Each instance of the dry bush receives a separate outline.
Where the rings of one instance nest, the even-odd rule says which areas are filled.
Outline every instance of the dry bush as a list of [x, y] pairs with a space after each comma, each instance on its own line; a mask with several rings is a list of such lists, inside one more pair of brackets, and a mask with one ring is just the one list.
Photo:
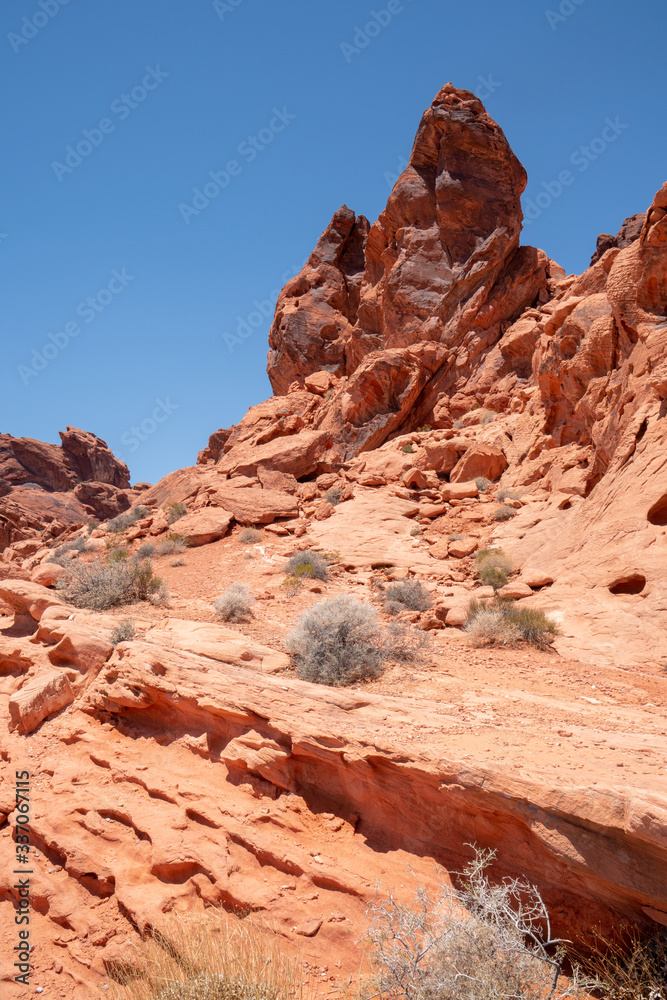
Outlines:
[[486, 492], [492, 484], [491, 480], [485, 477], [477, 477], [475, 480], [477, 487], [480, 492]]
[[138, 549], [136, 554], [138, 558], [144, 559], [152, 557], [156, 552], [156, 546], [152, 543], [148, 542], [141, 545]]
[[400, 605], [400, 610], [406, 610], [423, 611], [432, 606], [432, 599], [430, 594], [418, 579], [404, 579], [391, 584], [386, 590], [384, 594], [385, 609], [391, 613], [396, 613], [394, 609], [395, 604]]
[[73, 566], [71, 578], [62, 589], [65, 600], [76, 607], [83, 607], [95, 610], [104, 610], [114, 606], [146, 600], [161, 601], [166, 600], [166, 592], [162, 580], [154, 575], [150, 560], [137, 560], [117, 562], [99, 561]]
[[297, 552], [289, 559], [284, 568], [286, 573], [297, 580], [304, 577], [309, 578], [315, 578], [324, 581], [328, 580], [328, 570], [326, 562], [318, 553], [308, 550]]
[[385, 660], [394, 659], [406, 662], [416, 658], [418, 651], [427, 639], [424, 635], [395, 626], [384, 630], [373, 607], [349, 595], [345, 594], [318, 603], [299, 617], [295, 627], [286, 638], [286, 648], [293, 658], [297, 675], [302, 679], [317, 683], [339, 686], [379, 677]]
[[342, 490], [335, 486], [328, 489], [324, 494], [322, 498], [334, 506], [338, 505], [341, 501], [343, 497]]
[[169, 561], [170, 566], [177, 568], [186, 565], [185, 561], [181, 557], [177, 557]]
[[569, 981], [562, 976], [563, 942], [553, 938], [547, 909], [537, 889], [522, 879], [506, 879], [497, 885], [489, 882], [485, 871], [495, 856], [493, 852], [476, 851], [475, 860], [462, 871], [458, 890], [443, 884], [434, 896], [420, 886], [412, 905], [401, 904], [391, 895], [372, 904], [370, 938], [374, 946], [378, 993], [392, 1000], [525, 1000], [549, 1000], [576, 996], [579, 991], [579, 980]]
[[238, 541], [243, 544], [254, 544], [260, 541], [262, 536], [261, 531], [251, 527], [246, 527], [241, 530], [237, 537]]
[[632, 928], [622, 930], [615, 941], [599, 940], [593, 950], [582, 957], [577, 955], [575, 959], [589, 979], [592, 988], [606, 1000], [667, 1000], [667, 927], [658, 927], [654, 932], [648, 933]]
[[187, 537], [176, 533], [170, 533], [163, 541], [159, 542], [156, 548], [157, 555], [169, 555], [181, 553], [187, 548], [189, 540]]
[[138, 521], [148, 516], [149, 511], [146, 507], [138, 506], [106, 522], [105, 529], [108, 532], [119, 533], [128, 529]]
[[514, 645], [521, 640], [539, 648], [544, 648], [552, 643], [554, 638], [561, 633], [557, 623], [540, 610], [520, 606], [515, 602], [496, 598], [492, 603], [472, 599], [468, 606], [464, 629], [476, 644], [503, 645]]
[[516, 515], [516, 510], [504, 504], [501, 504], [494, 509], [492, 516], [495, 521], [506, 521], [512, 518]]
[[414, 524], [411, 528], [409, 533], [411, 537], [417, 537], [421, 536], [422, 532], [422, 528], [418, 525]]
[[119, 623], [111, 632], [111, 642], [114, 647], [121, 642], [126, 641], [130, 641], [136, 638], [136, 632], [132, 620], [126, 620]]
[[222, 595], [215, 600], [214, 607], [217, 615], [224, 621], [243, 621], [250, 616], [254, 598], [249, 588], [245, 585], [238, 583], [232, 583]]
[[188, 513], [187, 506], [182, 502], [175, 502], [165, 507], [165, 513], [169, 524], [172, 524]]
[[517, 500], [520, 498], [518, 492], [512, 489], [503, 487], [504, 488], [499, 489], [496, 495], [497, 501], [502, 502], [509, 499], [513, 500]]
[[499, 589], [508, 582], [508, 576], [514, 567], [508, 556], [501, 549], [481, 549], [476, 555], [476, 575], [486, 586], [492, 586], [495, 590]]
[[108, 971], [113, 983], [113, 995], [119, 1000], [250, 1000], [300, 1000], [303, 994], [298, 960], [287, 957], [278, 937], [260, 929], [250, 918], [235, 920], [221, 911], [203, 914], [172, 916], [163, 929], [129, 952], [126, 961], [112, 964]]
[[[72, 558], [77, 558], [79, 554], [88, 551], [87, 540], [81, 537], [79, 537], [63, 544], [57, 547], [49, 557], [47, 561], [65, 567], [69, 567]], [[75, 553], [71, 557], [69, 553]]]

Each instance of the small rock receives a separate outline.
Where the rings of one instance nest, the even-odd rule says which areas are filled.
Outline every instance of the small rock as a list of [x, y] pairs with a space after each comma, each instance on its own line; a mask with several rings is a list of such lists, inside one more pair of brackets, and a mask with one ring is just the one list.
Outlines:
[[296, 934], [306, 937], [314, 937], [320, 929], [323, 923], [323, 918], [309, 918], [296, 925], [295, 930]]

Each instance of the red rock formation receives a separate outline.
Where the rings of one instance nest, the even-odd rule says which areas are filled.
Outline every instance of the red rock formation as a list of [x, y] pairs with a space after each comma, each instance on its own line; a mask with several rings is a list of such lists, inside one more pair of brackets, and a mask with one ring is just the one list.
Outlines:
[[60, 432], [61, 446], [0, 433], [0, 552], [12, 542], [31, 537], [44, 530], [46, 537], [53, 537], [70, 525], [83, 523], [92, 517], [107, 519], [128, 508], [134, 496], [130, 489], [129, 471], [126, 465], [115, 457], [104, 441], [92, 434], [68, 426], [66, 432]]

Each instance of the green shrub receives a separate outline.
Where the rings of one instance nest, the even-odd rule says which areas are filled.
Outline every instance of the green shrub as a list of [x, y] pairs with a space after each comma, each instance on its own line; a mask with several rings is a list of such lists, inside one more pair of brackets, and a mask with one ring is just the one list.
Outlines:
[[485, 586], [492, 586], [496, 591], [508, 583], [508, 575], [514, 568], [512, 563], [508, 556], [500, 549], [482, 549], [476, 555], [476, 575]]
[[401, 605], [401, 610], [423, 611], [432, 606], [432, 600], [430, 594], [418, 579], [404, 579], [390, 585], [385, 592], [384, 597], [385, 606]]
[[247, 619], [251, 613], [251, 609], [254, 598], [251, 592], [247, 586], [239, 583], [232, 583], [222, 595], [215, 600], [214, 607], [217, 615], [224, 621], [241, 621]]
[[328, 579], [328, 570], [327, 565], [323, 558], [316, 552], [309, 550], [297, 552], [289, 559], [283, 570], [290, 576], [298, 580], [305, 577], [319, 579], [325, 581]]
[[83, 607], [95, 610], [105, 610], [114, 606], [146, 600], [160, 601], [166, 599], [166, 593], [162, 580], [154, 575], [150, 560], [135, 560], [119, 562], [98, 561], [72, 566], [72, 578], [64, 587], [64, 597], [67, 602], [77, 607]]
[[539, 648], [550, 645], [555, 637], [561, 634], [560, 628], [555, 621], [539, 610], [518, 605], [516, 602], [496, 598], [493, 602], [471, 600], [467, 610], [467, 617], [464, 628], [474, 641], [481, 644], [502, 645], [514, 645], [521, 640]]
[[243, 544], [254, 544], [260, 541], [262, 537], [261, 531], [251, 527], [246, 527], [240, 531], [237, 537], [238, 541]]
[[417, 428], [418, 433], [419, 432], [430, 432], [432, 429], [431, 425], [428, 424], [424, 424]]
[[165, 512], [169, 524], [172, 524], [187, 514], [188, 510], [186, 506], [183, 502], [175, 502], [165, 508]]
[[121, 622], [112, 630], [111, 637], [111, 642], [114, 647], [121, 642], [130, 641], [136, 638], [136, 632], [133, 623], [129, 619]]
[[149, 511], [146, 507], [138, 506], [106, 522], [105, 529], [108, 532], [119, 533], [128, 529], [138, 521], [148, 516]]
[[494, 509], [492, 516], [495, 521], [506, 521], [515, 516], [516, 512], [514, 509], [504, 504], [501, 504]]
[[413, 454], [415, 450], [411, 442], [402, 447], [401, 451], [406, 454]]

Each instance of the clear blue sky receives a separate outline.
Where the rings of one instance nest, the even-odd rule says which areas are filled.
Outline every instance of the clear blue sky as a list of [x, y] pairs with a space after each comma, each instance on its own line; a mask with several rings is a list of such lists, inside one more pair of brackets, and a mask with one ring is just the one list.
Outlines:
[[[446, 81], [479, 92], [530, 174], [526, 199], [541, 198], [544, 209], [524, 233], [524, 242], [542, 247], [571, 273], [585, 268], [600, 231], [616, 232], [625, 216], [645, 209], [667, 174], [665, 0], [556, 0], [550, 5], [539, 0], [377, 0], [284, 0], [95, 0], [4, 0], [0, 14], [0, 82], [4, 97], [3, 154], [0, 166], [0, 269], [2, 273], [0, 431], [54, 442], [68, 423], [98, 433], [130, 465], [133, 481], [152, 480], [194, 461], [212, 431], [238, 421], [249, 406], [271, 395], [265, 369], [268, 330], [277, 287], [305, 260], [332, 214], [343, 203], [375, 220], [389, 193], [388, 179], [408, 156], [421, 113]], [[550, 204], [548, 192], [564, 169], [573, 179]], [[229, 346], [242, 319], [251, 335]], [[195, 187], [218, 195], [193, 203]]]

